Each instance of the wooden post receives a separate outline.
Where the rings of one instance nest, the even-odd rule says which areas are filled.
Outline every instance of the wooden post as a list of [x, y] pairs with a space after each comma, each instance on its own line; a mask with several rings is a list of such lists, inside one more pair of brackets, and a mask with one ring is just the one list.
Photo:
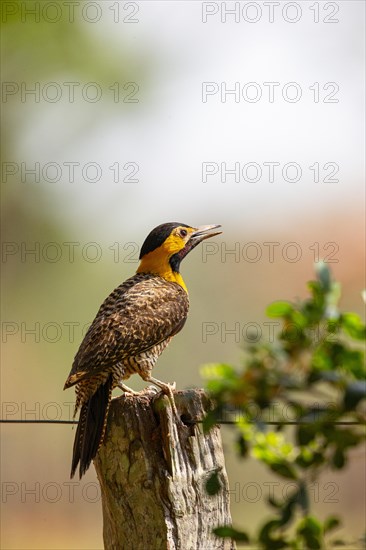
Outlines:
[[[104, 525], [103, 530], [105, 550], [234, 550], [236, 545], [230, 540], [219, 538], [212, 534], [212, 529], [217, 526], [231, 524], [229, 505], [229, 490], [219, 427], [214, 427], [206, 436], [202, 432], [202, 425], [193, 423], [202, 419], [209, 406], [208, 399], [202, 390], [188, 390], [174, 394], [179, 415], [187, 422], [178, 424], [166, 396], [145, 392], [137, 396], [126, 395], [112, 400], [105, 440], [94, 462], [101, 487]], [[221, 489], [215, 496], [208, 496], [205, 487], [206, 481], [214, 471], [218, 471]]]

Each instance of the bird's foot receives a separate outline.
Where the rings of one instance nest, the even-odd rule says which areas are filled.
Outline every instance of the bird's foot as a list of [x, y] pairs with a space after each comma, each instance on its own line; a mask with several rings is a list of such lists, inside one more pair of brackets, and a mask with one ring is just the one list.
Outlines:
[[137, 392], [129, 387], [122, 383], [120, 383], [116, 386], [120, 389], [125, 393], [133, 395], [139, 395], [139, 392]]
[[145, 378], [146, 381], [154, 384], [160, 388], [167, 396], [168, 397], [174, 414], [179, 422], [181, 422], [175, 403], [173, 392], [176, 388], [176, 384], [174, 381], [172, 384], [166, 383], [164, 383], [152, 377], [147, 377], [149, 378]]
[[145, 390], [142, 390], [142, 393], [152, 393], [156, 395], [158, 392], [159, 394], [159, 389], [154, 385], [150, 385], [147, 387], [143, 389]]

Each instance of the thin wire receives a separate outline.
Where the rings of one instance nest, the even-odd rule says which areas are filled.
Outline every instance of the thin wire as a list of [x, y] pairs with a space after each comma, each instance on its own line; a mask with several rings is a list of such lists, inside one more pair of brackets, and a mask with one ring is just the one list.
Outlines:
[[0, 419], [0, 423], [24, 424], [78, 424], [78, 421], [66, 420], [26, 420], [4, 419]]
[[[0, 423], [19, 424], [58, 424], [75, 425], [79, 422], [75, 420], [26, 420], [4, 419], [0, 419]], [[257, 423], [260, 424], [279, 426], [306, 425], [314, 424], [311, 422], [287, 421], [262, 421]], [[334, 425], [340, 425], [344, 426], [351, 425], [366, 425], [362, 422], [352, 421], [347, 422], [337, 421], [335, 422], [329, 422], [329, 424]], [[237, 425], [237, 422], [233, 421], [220, 420], [214, 424], [227, 425]], [[202, 420], [192, 421], [194, 420], [185, 419], [182, 421], [186, 424], [200, 424], [204, 422]], [[249, 424], [254, 424], [254, 421], [250, 421]]]
[[[273, 425], [277, 426], [296, 425], [310, 425], [314, 423], [312, 422], [286, 421], [260, 421], [258, 422], [250, 421], [247, 423], [253, 424], [257, 423], [258, 424]], [[336, 425], [366, 425], [362, 422], [352, 421], [347, 422], [338, 421], [334, 422], [328, 422], [329, 424]], [[216, 423], [221, 424], [237, 425], [237, 422], [231, 421], [227, 421], [223, 420]], [[194, 423], [202, 423], [202, 420], [197, 422], [191, 422]]]

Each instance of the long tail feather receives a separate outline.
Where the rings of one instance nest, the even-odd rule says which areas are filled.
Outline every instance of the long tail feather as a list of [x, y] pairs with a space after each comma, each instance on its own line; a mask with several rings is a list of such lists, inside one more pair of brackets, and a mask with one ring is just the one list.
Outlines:
[[103, 440], [106, 426], [108, 413], [112, 390], [112, 375], [110, 375], [105, 383], [99, 387], [92, 397], [82, 406], [74, 441], [71, 474], [72, 479], [80, 462], [79, 474], [81, 478], [88, 469], [100, 446]]

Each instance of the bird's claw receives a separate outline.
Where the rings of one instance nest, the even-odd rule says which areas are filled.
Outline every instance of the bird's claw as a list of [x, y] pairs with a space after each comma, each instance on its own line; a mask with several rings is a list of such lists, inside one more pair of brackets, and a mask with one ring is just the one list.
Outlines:
[[160, 390], [155, 386], [153, 385], [149, 385], [151, 386], [146, 387], [143, 391], [147, 393], [151, 393], [158, 394]]
[[135, 395], [139, 395], [139, 392], [136, 391], [130, 388], [124, 384], [123, 383], [119, 383], [118, 385], [117, 383], [117, 387], [122, 390], [125, 394]]

